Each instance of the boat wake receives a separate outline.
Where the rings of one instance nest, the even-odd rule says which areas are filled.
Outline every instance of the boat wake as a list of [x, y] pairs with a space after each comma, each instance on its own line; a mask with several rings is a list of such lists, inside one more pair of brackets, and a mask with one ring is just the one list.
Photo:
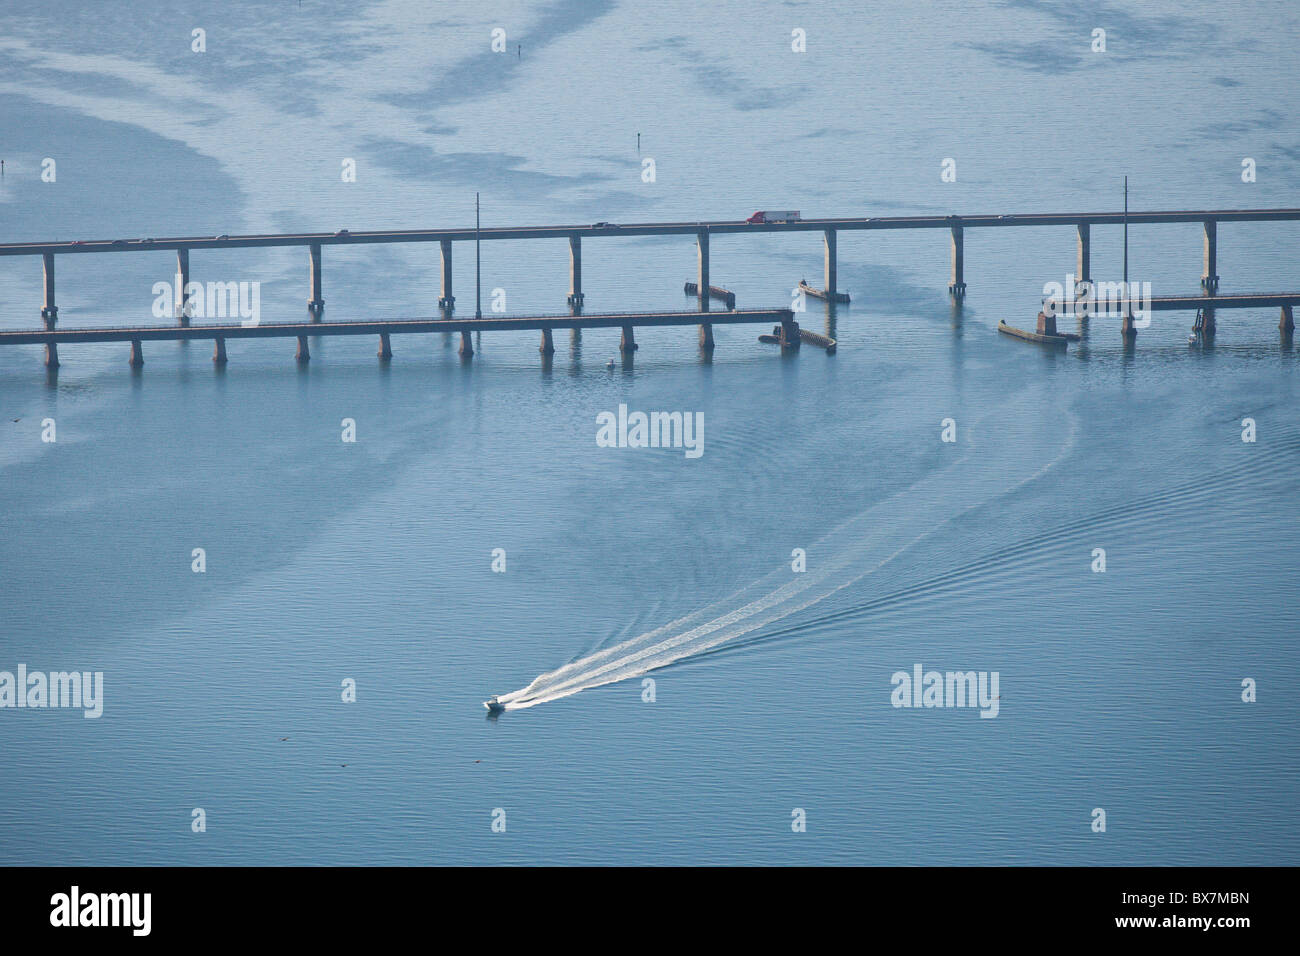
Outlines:
[[[523, 709], [569, 696], [584, 690], [632, 678], [728, 644], [823, 601], [868, 576], [965, 513], [1043, 476], [1070, 453], [1075, 441], [1075, 419], [1043, 415], [1037, 398], [1026, 395], [979, 422], [965, 426], [963, 441], [951, 447], [952, 460], [902, 490], [843, 523], [807, 550], [814, 558], [808, 571], [794, 576], [785, 565], [738, 592], [661, 627], [587, 655], [541, 675], [521, 689], [494, 697], [493, 711]], [[1036, 461], [1028, 461], [1023, 449], [1042, 449]], [[1018, 475], [1007, 474], [1008, 462], [1019, 462]]]
[[919, 580], [904, 580], [897, 588], [846, 607], [831, 610], [707, 650], [709, 657], [734, 652], [759, 643], [792, 638], [836, 624], [897, 612], [942, 595], [948, 599], [969, 588], [987, 588], [994, 579], [1004, 579], [1009, 586], [1019, 575], [1057, 554], [1076, 561], [1082, 543], [1090, 547], [1101, 536], [1117, 533], [1156, 536], [1172, 516], [1185, 514], [1189, 509], [1209, 508], [1226, 496], [1257, 494], [1262, 486], [1274, 482], [1294, 481], [1296, 456], [1300, 454], [1300, 436], [1279, 437], [1269, 451], [1207, 474], [1198, 475], [1019, 538]]
[[[1292, 474], [1300, 436], [1280, 437], [1269, 454], [1256, 456], [1210, 475], [1198, 475], [1113, 506], [1023, 536], [921, 580], [899, 580], [899, 587], [865, 601], [776, 629], [770, 626], [829, 598], [885, 567], [922, 541], [944, 531], [954, 520], [1040, 479], [1071, 454], [1076, 442], [1076, 420], [1033, 412], [1039, 397], [1025, 397], [968, 429], [951, 462], [842, 524], [807, 550], [815, 567], [794, 576], [786, 565], [732, 595], [652, 631], [589, 654], [535, 678], [528, 686], [495, 699], [497, 711], [532, 707], [602, 685], [633, 678], [684, 659], [727, 652], [834, 621], [856, 618], [986, 579], [989, 574], [1011, 575], [1046, 553], [1075, 547], [1080, 535], [1094, 539], [1098, 531], [1159, 524], [1169, 513], [1208, 501], [1214, 496]], [[958, 540], [946, 550], [959, 555], [966, 549]], [[1025, 450], [1039, 450], [1032, 460]]]

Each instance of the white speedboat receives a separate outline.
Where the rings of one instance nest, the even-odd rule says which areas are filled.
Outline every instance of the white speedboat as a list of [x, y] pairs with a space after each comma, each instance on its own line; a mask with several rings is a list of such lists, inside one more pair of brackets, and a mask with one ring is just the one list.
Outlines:
[[490, 713], [495, 714], [503, 712], [505, 708], [505, 705], [499, 701], [497, 697], [494, 697], [483, 703], [485, 707]]

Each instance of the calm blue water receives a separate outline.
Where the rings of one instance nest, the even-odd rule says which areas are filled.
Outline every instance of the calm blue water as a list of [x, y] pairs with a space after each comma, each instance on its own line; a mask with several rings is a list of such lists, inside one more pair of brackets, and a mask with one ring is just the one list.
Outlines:
[[[214, 370], [208, 345], [146, 344], [144, 370], [131, 374], [125, 345], [66, 346], [51, 378], [36, 346], [0, 349], [0, 669], [103, 671], [104, 714], [0, 708], [0, 861], [7, 863], [1296, 863], [1296, 615], [1300, 390], [1274, 311], [1221, 313], [1213, 347], [1188, 347], [1191, 315], [1159, 314], [1127, 352], [1113, 320], [1095, 319], [1065, 355], [999, 337], [998, 319], [1030, 324], [1044, 284], [1074, 267], [1074, 231], [1068, 228], [968, 231], [964, 307], [949, 304], [946, 234], [840, 234], [840, 281], [855, 301], [830, 317], [810, 302], [805, 326], [834, 329], [840, 352], [779, 356], [748, 327], [717, 327], [713, 360], [702, 359], [692, 329], [641, 330], [634, 364], [608, 369], [618, 332], [592, 331], [542, 364], [535, 332], [486, 336], [468, 365], [443, 336], [395, 337], [392, 364], [376, 363], [374, 340], [316, 339], [309, 367], [295, 367], [292, 339], [231, 343], [227, 369]], [[740, 218], [759, 208], [798, 208], [807, 216], [1117, 209], [1127, 173], [1135, 209], [1296, 206], [1296, 12], [1282, 5], [1009, 3], [747, 4], [321, 2], [134, 4], [114, 12], [53, 0], [5, 11], [0, 41], [0, 241], [466, 225], [480, 190], [485, 224]], [[325, 250], [326, 318], [430, 315], [439, 292], [437, 246]], [[584, 243], [588, 310], [686, 308], [696, 249], [688, 237]], [[60, 326], [145, 323], [172, 254], [60, 258]], [[714, 238], [712, 276], [750, 307], [783, 305], [798, 278], [820, 279], [820, 235]], [[642, 674], [486, 720], [481, 700], [662, 627], [649, 644], [656, 701], [643, 702]], [[486, 243], [482, 279], [521, 314], [562, 310], [568, 280], [566, 243]], [[1300, 223], [1221, 226], [1219, 266], [1224, 292], [1294, 288]], [[295, 249], [193, 254], [193, 279], [261, 282], [264, 319], [305, 319], [306, 255]], [[1000, 673], [999, 713], [891, 707], [891, 674], [915, 666]], [[597, 448], [596, 416], [619, 407], [704, 413], [704, 451]], [[1202, 234], [1193, 225], [1134, 228], [1130, 268], [1159, 295], [1197, 290]], [[0, 258], [0, 325], [26, 329], [39, 323], [40, 260]], [[1120, 231], [1093, 230], [1094, 276], [1119, 279]], [[460, 311], [472, 308], [473, 250], [456, 247]], [[506, 29], [510, 55], [490, 52], [492, 28]], [[1092, 28], [1107, 29], [1107, 53], [1090, 52]], [[1258, 681], [1258, 702], [1241, 702], [1242, 679]], [[807, 53], [790, 52], [792, 29], [807, 31]], [[792, 549], [807, 550], [807, 573], [790, 571]], [[192, 549], [206, 549], [207, 573], [190, 571]], [[342, 418], [356, 420], [357, 442], [340, 441]], [[1242, 158], [1256, 160], [1257, 182], [1241, 182]]]

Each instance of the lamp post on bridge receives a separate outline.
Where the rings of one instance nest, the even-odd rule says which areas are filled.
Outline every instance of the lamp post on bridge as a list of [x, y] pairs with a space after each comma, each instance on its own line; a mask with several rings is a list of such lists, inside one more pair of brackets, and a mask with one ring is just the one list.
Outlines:
[[476, 231], [475, 235], [476, 245], [476, 319], [482, 319], [481, 306], [481, 273], [480, 250], [480, 223], [479, 200], [479, 193], [476, 191]]
[[[480, 228], [479, 193], [476, 191], [475, 200], [476, 223], [475, 228], [476, 280], [476, 319], [482, 319], [481, 304], [481, 279]], [[470, 358], [474, 353], [471, 333], [466, 330], [461, 332], [461, 342], [459, 352], [463, 358]]]
[[1128, 255], [1128, 185], [1127, 174], [1124, 178], [1123, 248], [1123, 297], [1122, 336], [1127, 341], [1132, 341], [1136, 336], [1131, 309], [1131, 296], [1129, 286]]

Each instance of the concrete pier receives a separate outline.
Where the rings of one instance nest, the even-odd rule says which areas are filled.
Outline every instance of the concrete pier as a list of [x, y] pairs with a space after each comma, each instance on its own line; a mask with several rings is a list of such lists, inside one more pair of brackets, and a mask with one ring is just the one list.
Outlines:
[[547, 326], [541, 329], [541, 342], [539, 348], [539, 352], [544, 355], [550, 355], [554, 354], [555, 350], [553, 339], [553, 330]]
[[1122, 319], [1121, 326], [1121, 333], [1124, 340], [1130, 342], [1136, 339], [1136, 329], [1134, 323], [1134, 317], [1130, 314], [1125, 314]]
[[131, 367], [136, 368], [142, 367], [144, 363], [142, 353], [141, 340], [137, 339], [132, 339], [131, 344], [129, 363]]
[[1205, 291], [1212, 294], [1217, 290], [1219, 283], [1219, 277], [1217, 273], [1217, 220], [1204, 220], [1204, 266], [1201, 284]]
[[709, 235], [708, 230], [698, 230], [697, 237], [698, 264], [697, 269], [697, 296], [700, 300], [700, 311], [709, 311], [710, 268]]
[[634, 331], [634, 327], [629, 325], [623, 325], [620, 343], [620, 350], [623, 352], [629, 352], [637, 350], [638, 346], [635, 340]]
[[454, 308], [455, 298], [453, 293], [452, 258], [452, 241], [448, 239], [441, 239], [440, 243], [441, 255], [441, 291], [437, 306], [446, 313], [450, 313]]
[[175, 315], [180, 326], [184, 327], [189, 325], [190, 321], [188, 302], [185, 291], [190, 282], [189, 249], [177, 249], [177, 259], [175, 301]]
[[1279, 330], [1285, 333], [1289, 333], [1293, 331], [1295, 327], [1293, 315], [1293, 306], [1289, 305], [1282, 305], [1279, 321]]
[[[963, 298], [966, 292], [966, 285], [964, 281], [964, 230], [962, 224], [955, 222], [951, 225], [952, 273], [948, 291], [954, 298]], [[951, 217], [954, 221], [957, 217]]]
[[1039, 311], [1037, 318], [1036, 331], [1038, 335], [1058, 335], [1055, 312], [1050, 315], [1043, 311]]
[[[54, 254], [45, 252], [43, 259], [44, 303], [41, 314], [45, 330], [55, 330], [58, 311], [55, 299], [55, 269]], [[47, 367], [57, 368], [59, 364], [56, 343], [47, 343], [45, 347], [45, 363]]]
[[1194, 326], [1194, 330], [1208, 337], [1216, 335], [1217, 329], [1215, 310], [1213, 306], [1206, 306], [1199, 310], [1196, 322]]
[[[697, 232], [697, 273], [696, 292], [699, 311], [708, 313], [711, 309], [711, 300], [709, 233], [707, 229], [702, 229]], [[714, 348], [714, 338], [711, 323], [701, 323], [698, 330], [700, 347], [710, 351]], [[625, 336], [626, 340], [632, 343], [629, 349], [634, 350], [636, 346], [629, 336]], [[734, 308], [734, 298], [730, 307]]]
[[801, 344], [800, 328], [797, 322], [792, 319], [787, 321], [783, 321], [780, 326], [780, 344], [782, 349], [798, 349]]
[[464, 357], [473, 357], [474, 351], [471, 332], [466, 330], [461, 332], [461, 338], [459, 350], [459, 354]]
[[389, 333], [381, 333], [379, 337], [379, 345], [377, 355], [381, 360], [390, 360], [392, 357], [391, 343]]
[[308, 309], [313, 321], [320, 321], [323, 311], [324, 304], [322, 294], [322, 276], [321, 243], [311, 243], [309, 247], [309, 286], [310, 294], [308, 302]]
[[54, 327], [54, 323], [57, 319], [55, 271], [55, 258], [53, 253], [44, 253], [43, 258], [43, 306], [41, 315], [47, 329]]
[[[582, 329], [576, 325], [570, 328], [570, 340], [571, 348], [576, 352], [580, 351], [582, 339]], [[569, 309], [570, 315], [577, 317], [582, 315], [583, 309], [583, 305], [579, 303], [570, 305]]]
[[1090, 267], [1090, 223], [1078, 223], [1077, 230], [1076, 288], [1074, 294], [1079, 295], [1079, 285], [1091, 282]]
[[825, 258], [824, 265], [824, 288], [829, 298], [835, 298], [837, 291], [837, 231], [828, 228], [824, 233]]
[[213, 360], [214, 363], [219, 365], [228, 363], [225, 337], [217, 337], [214, 339]]
[[300, 363], [304, 363], [310, 361], [310, 353], [307, 336], [299, 335], [297, 338], [296, 360]]
[[584, 302], [582, 285], [581, 236], [573, 233], [569, 238], [570, 262], [570, 290], [567, 299], [567, 304], [571, 307], [581, 307]]

